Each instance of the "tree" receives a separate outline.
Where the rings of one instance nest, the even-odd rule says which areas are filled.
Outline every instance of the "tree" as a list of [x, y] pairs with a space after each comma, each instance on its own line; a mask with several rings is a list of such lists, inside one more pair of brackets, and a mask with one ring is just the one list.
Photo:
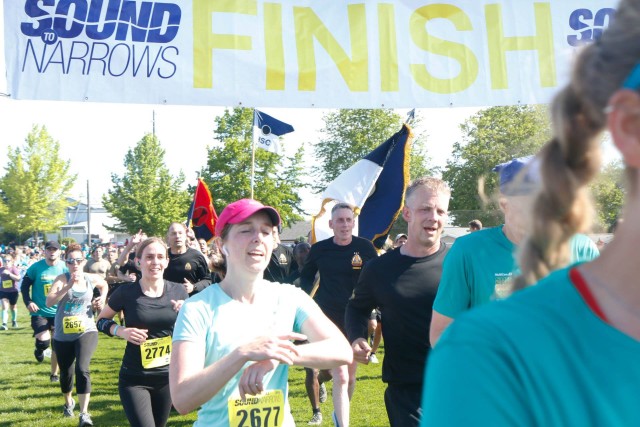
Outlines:
[[[201, 170], [200, 175], [206, 183], [211, 191], [215, 209], [219, 213], [228, 204], [242, 198], [249, 198], [251, 191], [250, 179], [251, 175], [251, 153], [253, 122], [253, 109], [245, 108], [235, 108], [231, 110], [227, 110], [220, 116], [215, 118], [216, 128], [214, 132], [215, 143], [208, 148], [207, 163]], [[301, 182], [303, 147], [290, 157], [281, 156], [261, 149], [255, 150], [255, 173], [254, 198], [265, 204], [275, 207], [279, 212], [284, 224], [289, 224], [302, 219], [301, 199], [298, 191], [306, 186]]]
[[[391, 109], [342, 109], [326, 114], [323, 118], [325, 125], [322, 133], [326, 136], [314, 145], [315, 156], [318, 164], [311, 169], [313, 174], [317, 179], [317, 183], [313, 187], [316, 191], [321, 191], [340, 174], [365, 156], [401, 129], [403, 119]], [[424, 148], [424, 136], [420, 135], [413, 140], [412, 154], [410, 164], [411, 176], [415, 177], [427, 174], [426, 161], [426, 152]]]
[[137, 144], [134, 148], [129, 150], [125, 157], [124, 164], [126, 171], [122, 177], [112, 173], [113, 188], [103, 197], [103, 205], [111, 215], [119, 221], [118, 226], [113, 227], [113, 231], [126, 232], [132, 234], [141, 229], [150, 236], [164, 236], [170, 223], [176, 221], [185, 221], [190, 202], [189, 193], [181, 188], [186, 178], [181, 171], [177, 178], [172, 177], [164, 162], [165, 153], [156, 137], [151, 134], [146, 134]]
[[4, 229], [21, 237], [27, 234], [36, 236], [40, 232], [54, 232], [66, 223], [65, 210], [70, 205], [69, 198], [70, 191], [77, 176], [70, 173], [70, 162], [62, 160], [59, 154], [60, 144], [49, 135], [45, 126], [34, 126], [26, 138], [24, 146], [20, 148], [9, 147], [5, 169], [6, 173], [0, 181], [0, 188], [2, 188], [2, 197], [0, 201], [0, 215]]
[[594, 197], [597, 215], [595, 222], [596, 229], [603, 231], [608, 229], [615, 224], [621, 212], [624, 202], [623, 173], [624, 169], [619, 160], [605, 165], [601, 173], [591, 185], [591, 189]]
[[492, 172], [493, 167], [514, 158], [535, 154], [550, 137], [550, 127], [546, 107], [522, 105], [520, 106], [492, 107], [480, 111], [462, 124], [463, 141], [454, 143], [452, 154], [445, 167], [443, 178], [450, 185], [452, 192], [450, 206], [451, 218], [454, 225], [465, 226], [471, 219], [478, 218], [487, 226], [499, 225], [502, 221], [502, 216], [495, 202], [490, 198], [487, 206], [480, 196], [479, 184], [484, 184], [482, 190], [485, 194], [492, 195], [497, 193], [499, 183], [498, 174]]

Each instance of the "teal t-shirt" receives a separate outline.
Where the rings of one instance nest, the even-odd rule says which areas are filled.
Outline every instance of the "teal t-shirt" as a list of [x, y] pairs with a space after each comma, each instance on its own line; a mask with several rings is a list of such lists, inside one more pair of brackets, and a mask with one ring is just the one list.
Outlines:
[[51, 287], [55, 279], [60, 275], [67, 272], [68, 270], [62, 261], [58, 261], [55, 265], [49, 266], [44, 259], [31, 265], [27, 270], [25, 275], [29, 277], [33, 282], [31, 289], [31, 299], [40, 309], [36, 312], [31, 314], [32, 316], [55, 317], [57, 305], [50, 307], [46, 307], [46, 298]]
[[523, 427], [532, 426], [640, 426], [640, 414], [637, 401], [640, 394], [640, 342], [614, 328], [595, 315], [571, 282], [568, 267], [553, 273], [537, 285], [516, 293], [510, 298], [464, 313], [447, 328], [429, 357], [422, 402], [423, 416], [422, 427], [512, 426]]
[[[216, 283], [184, 302], [176, 321], [173, 337], [173, 341], [190, 341], [202, 345], [205, 350], [205, 368], [230, 353], [239, 346], [247, 343], [260, 336], [275, 336], [299, 331], [311, 312], [321, 312], [315, 302], [300, 289], [287, 284], [274, 283], [264, 280], [257, 289], [253, 304], [243, 304], [231, 298]], [[243, 368], [211, 399], [200, 408], [195, 426], [229, 425], [228, 401], [239, 399], [238, 383], [243, 372]], [[264, 390], [280, 390], [284, 396], [284, 419], [283, 426], [295, 426], [288, 402], [288, 365], [282, 364], [264, 377]], [[273, 425], [273, 420], [268, 424]]]
[[[442, 276], [433, 308], [438, 313], [453, 318], [470, 308], [487, 303], [493, 300], [505, 298], [510, 294], [511, 279], [520, 273], [514, 256], [517, 248], [504, 234], [501, 226], [486, 229], [458, 238], [451, 247], [444, 261]], [[587, 235], [578, 234], [571, 239], [571, 253], [572, 263], [589, 261], [600, 255], [597, 247]]]

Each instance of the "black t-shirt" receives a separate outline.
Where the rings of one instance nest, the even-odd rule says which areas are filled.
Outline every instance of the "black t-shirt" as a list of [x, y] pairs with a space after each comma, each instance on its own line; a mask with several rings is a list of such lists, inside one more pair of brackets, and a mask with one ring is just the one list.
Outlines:
[[395, 384], [418, 385], [422, 384], [426, 358], [430, 350], [429, 332], [433, 305], [441, 277], [443, 261], [448, 250], [446, 244], [442, 243], [440, 249], [434, 254], [426, 257], [418, 258], [402, 255], [399, 249], [393, 250], [370, 262], [363, 271], [346, 310], [346, 322], [347, 334], [351, 343], [358, 338], [365, 338], [367, 334], [367, 321], [373, 308], [379, 307], [382, 313], [382, 328], [385, 347], [385, 355], [382, 373], [383, 382]]
[[[147, 297], [142, 291], [139, 281], [126, 286], [121, 286], [114, 291], [108, 303], [109, 307], [116, 312], [123, 310], [125, 315], [126, 327], [134, 327], [140, 329], [148, 329], [148, 339], [172, 336], [174, 326], [178, 313], [173, 310], [171, 300], [186, 300], [188, 296], [182, 284], [171, 282], [164, 280], [164, 293], [159, 297]], [[168, 375], [168, 366], [148, 369], [143, 369], [140, 346], [127, 342], [120, 372], [120, 375], [142, 377]]]
[[125, 275], [129, 275], [130, 273], [134, 273], [138, 281], [141, 277], [141, 272], [137, 267], [135, 261], [135, 253], [131, 252], [128, 256], [127, 262], [123, 265], [119, 267], [119, 271]]
[[263, 278], [271, 282], [290, 283], [289, 278], [292, 272], [297, 270], [298, 268], [297, 262], [293, 258], [293, 252], [289, 247], [279, 244], [273, 251], [268, 265], [264, 272]]
[[377, 252], [370, 241], [353, 235], [350, 244], [343, 246], [335, 244], [331, 238], [318, 242], [312, 246], [300, 276], [301, 280], [301, 288], [309, 294], [312, 290], [316, 272], [320, 272], [320, 285], [314, 299], [327, 315], [335, 319], [344, 318], [344, 310], [356, 284], [365, 263], [372, 259], [377, 257]]
[[164, 272], [164, 277], [166, 280], [178, 283], [184, 283], [185, 279], [194, 285], [194, 291], [189, 295], [193, 295], [203, 290], [211, 284], [211, 277], [206, 258], [202, 253], [192, 248], [187, 248], [186, 252], [182, 254], [174, 254], [169, 251], [169, 263]]

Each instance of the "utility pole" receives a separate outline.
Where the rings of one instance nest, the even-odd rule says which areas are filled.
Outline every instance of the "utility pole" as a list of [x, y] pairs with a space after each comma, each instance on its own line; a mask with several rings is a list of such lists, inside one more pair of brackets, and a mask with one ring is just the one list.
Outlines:
[[89, 180], [87, 180], [87, 233], [88, 235], [87, 240], [87, 244], [90, 248], [92, 244], [91, 239], [91, 214], [90, 199], [89, 184]]

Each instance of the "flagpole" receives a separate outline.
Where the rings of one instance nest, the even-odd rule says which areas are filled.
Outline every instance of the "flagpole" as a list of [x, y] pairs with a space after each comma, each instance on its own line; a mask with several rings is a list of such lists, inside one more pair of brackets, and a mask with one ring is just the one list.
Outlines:
[[254, 200], [254, 185], [255, 163], [255, 143], [256, 115], [256, 111], [254, 107], [254, 119], [252, 129], [253, 129], [252, 138], [252, 147], [251, 166], [250, 189], [250, 198]]
[[197, 199], [198, 190], [200, 186], [199, 184], [200, 180], [199, 176], [197, 179], [196, 189], [195, 189], [193, 198], [190, 210], [188, 216], [187, 220], [186, 225], [187, 228], [191, 228], [191, 223], [193, 215], [193, 212], [195, 208], [195, 203]]

